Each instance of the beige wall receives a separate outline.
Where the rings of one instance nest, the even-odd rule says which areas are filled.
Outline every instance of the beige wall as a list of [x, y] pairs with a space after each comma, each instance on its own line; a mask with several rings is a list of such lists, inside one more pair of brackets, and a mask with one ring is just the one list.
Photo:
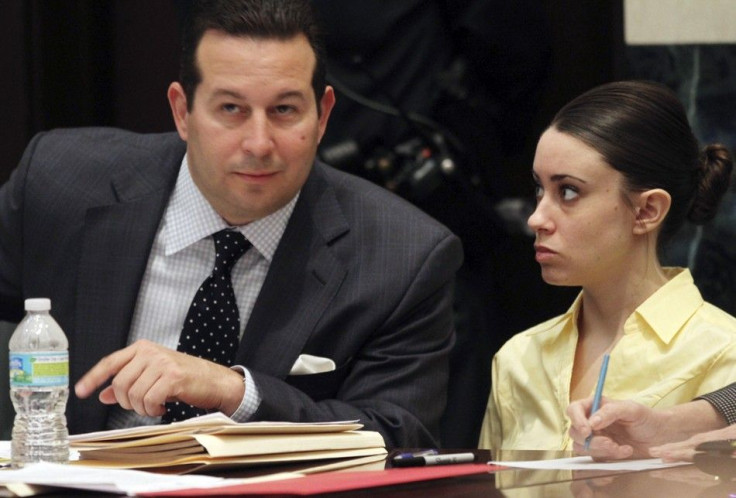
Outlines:
[[626, 43], [631, 45], [654, 44], [693, 44], [732, 43], [736, 42], [736, 0], [624, 0], [624, 22]]

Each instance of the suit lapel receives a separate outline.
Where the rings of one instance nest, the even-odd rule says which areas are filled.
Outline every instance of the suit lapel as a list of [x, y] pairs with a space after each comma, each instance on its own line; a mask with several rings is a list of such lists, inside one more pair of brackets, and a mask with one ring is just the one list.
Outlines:
[[[112, 185], [115, 197], [115, 203], [89, 208], [84, 221], [77, 286], [75, 341], [75, 361], [71, 363], [73, 379], [77, 379], [105, 355], [125, 346], [139, 289], [156, 232], [175, 181], [184, 151], [183, 142], [181, 146], [169, 147], [170, 153], [164, 157], [156, 156], [141, 161], [141, 167], [125, 169], [113, 178]], [[84, 417], [89, 421], [86, 426], [99, 427], [104, 425], [105, 407], [95, 400], [84, 405]]]
[[93, 208], [87, 212], [81, 257], [85, 264], [79, 270], [77, 313], [80, 337], [95, 337], [95, 356], [115, 350], [125, 345], [138, 290], [160, 218], [151, 215], [158, 211], [165, 197], [160, 193], [147, 199], [131, 203]]
[[343, 263], [336, 258], [329, 246], [332, 241], [348, 231], [348, 226], [332, 189], [326, 181], [319, 166], [315, 165], [296, 205], [272, 262], [266, 279], [255, 304], [239, 349], [236, 362], [274, 376], [284, 378], [299, 355], [321, 316], [336, 294], [345, 277], [347, 270]]

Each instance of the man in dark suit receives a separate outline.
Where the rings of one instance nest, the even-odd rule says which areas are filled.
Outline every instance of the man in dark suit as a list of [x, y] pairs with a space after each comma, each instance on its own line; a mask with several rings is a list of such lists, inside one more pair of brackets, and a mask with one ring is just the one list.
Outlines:
[[[16, 317], [23, 297], [51, 297], [54, 315], [70, 339], [70, 374], [76, 393], [70, 397], [67, 414], [71, 433], [158, 422], [168, 403], [179, 402], [206, 410], [219, 410], [237, 420], [315, 421], [356, 419], [383, 434], [388, 446], [434, 446], [446, 397], [448, 354], [453, 342], [452, 279], [463, 258], [460, 241], [443, 226], [387, 191], [315, 161], [315, 154], [334, 103], [334, 91], [325, 84], [321, 50], [309, 1], [218, 0], [195, 5], [184, 35], [181, 81], [171, 84], [168, 95], [178, 134], [140, 135], [112, 129], [63, 130], [35, 136], [9, 182], [0, 188], [0, 318]], [[216, 260], [212, 234], [233, 227], [253, 245], [232, 268], [232, 285], [238, 306], [240, 337], [232, 368], [175, 350], [193, 298]], [[110, 380], [97, 397], [91, 395]]]

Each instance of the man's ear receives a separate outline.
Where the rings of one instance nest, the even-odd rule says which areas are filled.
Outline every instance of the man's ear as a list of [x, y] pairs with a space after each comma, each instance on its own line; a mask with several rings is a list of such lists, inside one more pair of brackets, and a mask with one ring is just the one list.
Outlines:
[[188, 117], [187, 100], [184, 90], [180, 83], [176, 82], [172, 82], [168, 88], [167, 95], [175, 125], [182, 140], [186, 141], [188, 136], [187, 117]]
[[322, 98], [318, 105], [320, 108], [320, 113], [318, 127], [318, 139], [321, 140], [325, 132], [330, 114], [335, 105], [336, 99], [334, 90], [329, 84], [326, 88]]
[[645, 234], [654, 231], [660, 227], [669, 211], [671, 204], [671, 197], [669, 193], [662, 189], [651, 189], [638, 194], [638, 199], [635, 204], [636, 216], [636, 223], [634, 227], [634, 234]]

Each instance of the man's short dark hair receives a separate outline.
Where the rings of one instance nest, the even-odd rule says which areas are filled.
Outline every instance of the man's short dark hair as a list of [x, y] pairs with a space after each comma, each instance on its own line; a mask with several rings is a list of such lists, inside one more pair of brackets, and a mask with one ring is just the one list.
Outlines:
[[317, 18], [310, 0], [196, 0], [192, 3], [183, 27], [180, 69], [180, 81], [187, 99], [187, 108], [191, 111], [193, 105], [195, 91], [202, 78], [196, 59], [197, 48], [206, 31], [215, 30], [230, 35], [258, 39], [267, 39], [288, 40], [302, 34], [306, 37], [315, 54], [316, 62], [312, 79], [312, 84], [319, 112], [320, 108], [319, 104], [324, 93], [326, 84], [326, 72], [322, 32], [317, 22]]

